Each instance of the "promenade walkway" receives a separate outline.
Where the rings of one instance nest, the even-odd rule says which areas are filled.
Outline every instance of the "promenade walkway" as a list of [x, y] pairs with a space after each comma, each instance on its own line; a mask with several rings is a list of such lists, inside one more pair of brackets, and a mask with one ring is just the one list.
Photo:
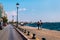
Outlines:
[[10, 25], [8, 25], [2, 30], [0, 30], [0, 40], [23, 40], [23, 39], [19, 33], [14, 29], [12, 25], [8, 24]]
[[26, 29], [28, 31], [30, 31], [30, 36], [28, 36], [26, 35], [27, 33], [26, 34], [24, 33], [30, 40], [34, 40], [35, 39], [30, 39], [32, 38], [32, 34], [35, 33], [36, 35], [36, 39], [35, 40], [43, 40], [40, 38], [46, 38], [46, 40], [60, 40], [60, 31], [48, 30], [45, 29], [39, 30], [37, 28], [26, 26], [19, 26], [19, 28]]

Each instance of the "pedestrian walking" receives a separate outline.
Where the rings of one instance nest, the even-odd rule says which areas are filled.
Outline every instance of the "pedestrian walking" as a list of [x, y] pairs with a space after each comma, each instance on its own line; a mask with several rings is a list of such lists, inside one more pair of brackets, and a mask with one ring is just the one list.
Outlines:
[[39, 24], [39, 20], [37, 23], [38, 29], [39, 31], [40, 22]]
[[40, 20], [40, 28], [42, 31], [42, 20]]
[[41, 20], [37, 22], [38, 30], [40, 29], [38, 28], [42, 29], [42, 21]]

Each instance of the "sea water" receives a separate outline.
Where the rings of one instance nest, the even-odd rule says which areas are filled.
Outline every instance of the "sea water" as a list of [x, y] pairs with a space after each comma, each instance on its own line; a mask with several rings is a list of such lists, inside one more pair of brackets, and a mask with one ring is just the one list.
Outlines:
[[[54, 23], [44, 23], [42, 24], [42, 28], [48, 29], [51, 30], [55, 30], [60, 31], [60, 22], [56, 22]], [[30, 23], [25, 25], [28, 25], [26, 26], [38, 27], [37, 24], [38, 23]]]

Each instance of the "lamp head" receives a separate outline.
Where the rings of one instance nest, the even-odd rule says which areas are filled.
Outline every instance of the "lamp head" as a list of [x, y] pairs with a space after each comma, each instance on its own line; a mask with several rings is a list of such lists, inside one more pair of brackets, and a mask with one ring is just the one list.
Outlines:
[[16, 3], [16, 6], [19, 7], [19, 3]]

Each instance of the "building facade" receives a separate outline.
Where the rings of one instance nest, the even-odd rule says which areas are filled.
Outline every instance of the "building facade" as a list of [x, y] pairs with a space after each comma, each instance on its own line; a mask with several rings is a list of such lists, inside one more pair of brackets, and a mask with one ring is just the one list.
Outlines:
[[2, 19], [3, 16], [4, 18], [5, 12], [3, 8], [3, 6], [0, 2], [0, 21], [4, 21]]
[[3, 6], [0, 2], [0, 18], [4, 16], [5, 12], [3, 8]]

